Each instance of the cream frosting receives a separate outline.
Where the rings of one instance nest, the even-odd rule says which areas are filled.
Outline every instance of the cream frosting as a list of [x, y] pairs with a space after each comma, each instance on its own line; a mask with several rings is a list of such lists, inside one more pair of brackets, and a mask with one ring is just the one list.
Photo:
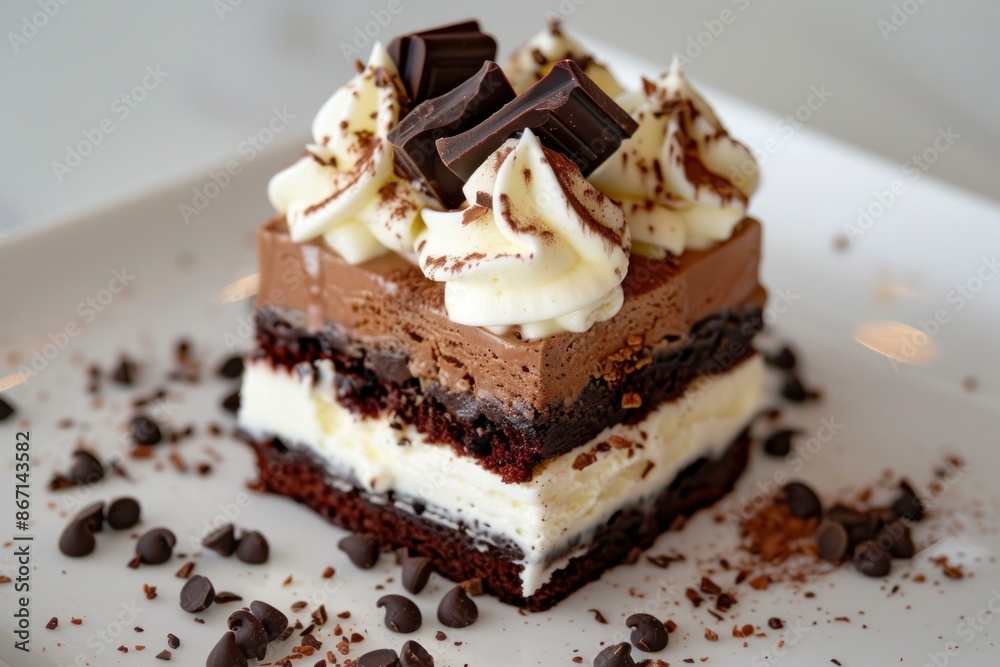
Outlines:
[[427, 278], [445, 283], [445, 305], [449, 318], [461, 324], [489, 327], [500, 333], [507, 327], [519, 325], [525, 338], [536, 338], [560, 331], [581, 332], [617, 314], [623, 299], [621, 284], [628, 267], [630, 237], [621, 206], [592, 187], [568, 158], [544, 148], [529, 129], [520, 138], [509, 139], [478, 168], [462, 190], [471, 204], [463, 210], [446, 212], [424, 211], [427, 228], [416, 240], [420, 267]]
[[622, 96], [617, 100], [639, 123], [638, 130], [589, 178], [600, 190], [622, 202], [637, 253], [657, 257], [665, 256], [667, 252], [679, 255], [687, 248], [705, 248], [730, 237], [736, 225], [745, 217], [749, 198], [757, 186], [757, 169], [751, 169], [752, 176], [735, 183], [726, 175], [746, 172], [741, 168], [748, 164], [757, 167], [752, 154], [746, 146], [731, 138], [710, 106], [690, 84], [675, 59], [668, 72], [655, 81], [643, 80], [643, 91]]
[[392, 149], [386, 135], [398, 122], [401, 106], [401, 85], [394, 62], [381, 44], [376, 44], [366, 67], [327, 101], [315, 117], [312, 127], [313, 143], [307, 146], [307, 155], [272, 178], [268, 188], [268, 196], [275, 209], [285, 214], [293, 241], [304, 242], [322, 236], [326, 243], [353, 265], [392, 250], [411, 257], [415, 238], [422, 228], [421, 209], [431, 202], [409, 182], [395, 175]]

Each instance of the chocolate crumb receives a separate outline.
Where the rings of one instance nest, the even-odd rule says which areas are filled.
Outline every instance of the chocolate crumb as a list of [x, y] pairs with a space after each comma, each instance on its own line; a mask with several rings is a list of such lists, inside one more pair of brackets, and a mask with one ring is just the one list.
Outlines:
[[156, 659], [166, 661], [170, 661], [172, 656], [171, 652], [165, 649], [156, 655]]
[[45, 627], [49, 630], [55, 630], [58, 626], [58, 617], [52, 617], [48, 622]]
[[178, 637], [172, 633], [168, 633], [167, 638], [167, 642], [168, 646], [172, 649], [177, 649], [180, 645], [180, 641]]
[[604, 624], [608, 624], [608, 622], [601, 612], [596, 609], [588, 609], [588, 611], [593, 613], [595, 620], [599, 623]]

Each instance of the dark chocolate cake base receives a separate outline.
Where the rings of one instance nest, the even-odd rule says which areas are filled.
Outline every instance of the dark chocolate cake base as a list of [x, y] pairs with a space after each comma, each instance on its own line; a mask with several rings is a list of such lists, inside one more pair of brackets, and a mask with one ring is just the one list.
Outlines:
[[635, 552], [649, 548], [659, 535], [677, 525], [678, 519], [715, 503], [730, 491], [748, 463], [750, 439], [744, 431], [717, 457], [698, 459], [678, 474], [650, 505], [621, 509], [593, 536], [591, 549], [572, 559], [529, 598], [522, 597], [521, 566], [515, 562], [522, 555], [517, 547], [484, 546], [472, 536], [395, 506], [383, 495], [377, 500], [359, 489], [344, 491], [333, 486], [331, 477], [321, 459], [310, 450], [302, 447], [289, 447], [275, 439], [253, 444], [258, 458], [260, 481], [267, 490], [301, 502], [337, 525], [355, 532], [370, 534], [384, 547], [407, 547], [414, 553], [431, 558], [436, 571], [456, 582], [480, 577], [485, 591], [510, 604], [536, 611], [548, 609]]

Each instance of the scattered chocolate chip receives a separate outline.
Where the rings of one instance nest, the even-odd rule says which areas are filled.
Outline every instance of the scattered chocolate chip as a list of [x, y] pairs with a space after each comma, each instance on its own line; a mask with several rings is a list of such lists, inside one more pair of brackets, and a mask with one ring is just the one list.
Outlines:
[[75, 558], [86, 556], [90, 554], [95, 550], [96, 542], [92, 525], [85, 520], [81, 521], [74, 519], [67, 526], [60, 537], [59, 548], [64, 555]]
[[244, 369], [244, 363], [241, 355], [235, 355], [225, 360], [216, 370], [218, 376], [230, 379], [236, 379], [242, 376]]
[[889, 553], [881, 548], [873, 541], [868, 540], [859, 544], [854, 549], [853, 563], [861, 574], [871, 577], [884, 577], [891, 571], [891, 557]]
[[118, 364], [111, 373], [112, 380], [117, 384], [124, 386], [133, 386], [137, 370], [136, 364], [126, 356], [123, 355]]
[[273, 641], [278, 638], [281, 634], [288, 626], [288, 621], [287, 616], [272, 606], [262, 601], [256, 600], [250, 603], [250, 608], [252, 612], [261, 622], [267, 634], [268, 641]]
[[855, 509], [841, 504], [837, 504], [829, 508], [824, 514], [827, 519], [838, 522], [844, 526], [848, 531], [855, 526], [867, 523], [867, 517], [861, 512]]
[[163, 438], [161, 430], [156, 421], [149, 417], [144, 415], [137, 415], [130, 420], [129, 429], [130, 435], [134, 443], [142, 445], [154, 445], [160, 443]]
[[231, 394], [224, 398], [221, 405], [224, 410], [234, 414], [238, 412], [240, 407], [240, 391], [236, 390]]
[[16, 410], [12, 404], [5, 400], [0, 397], [0, 422], [4, 421], [8, 419], [16, 413]]
[[167, 643], [169, 648], [173, 649], [177, 649], [180, 645], [180, 641], [178, 637], [171, 633], [167, 633]]
[[391, 649], [378, 649], [364, 654], [358, 660], [357, 667], [401, 667], [397, 653]]
[[791, 452], [792, 446], [792, 439], [798, 432], [793, 429], [780, 429], [768, 436], [764, 442], [763, 446], [764, 452], [770, 456], [777, 457], [785, 457]]
[[269, 547], [268, 543], [262, 534], [256, 531], [250, 531], [242, 535], [236, 547], [236, 555], [238, 559], [249, 564], [260, 564], [268, 561], [269, 551]]
[[170, 530], [163, 528], [155, 528], [148, 531], [140, 537], [136, 545], [135, 552], [141, 558], [141, 562], [147, 564], [160, 564], [169, 560], [176, 542], [176, 537]]
[[736, 602], [736, 600], [732, 594], [723, 592], [724, 593], [719, 594], [716, 600], [716, 608], [719, 610], [724, 612], [729, 610]]
[[379, 550], [377, 541], [372, 537], [368, 535], [358, 534], [352, 534], [338, 541], [338, 548], [347, 554], [351, 561], [358, 567], [364, 569], [370, 569], [377, 563], [379, 556]]
[[768, 626], [772, 629], [778, 630], [783, 628], [784, 624], [782, 620], [776, 617], [771, 617], [768, 621]]
[[231, 523], [226, 523], [210, 533], [202, 540], [202, 545], [206, 548], [216, 552], [225, 557], [231, 556], [236, 550], [237, 540], [236, 542], [234, 527]]
[[83, 523], [89, 527], [92, 532], [96, 533], [103, 531], [104, 515], [104, 501], [98, 501], [85, 507], [76, 514], [73, 520]]
[[625, 623], [627, 627], [632, 628], [632, 632], [630, 638], [632, 643], [641, 650], [648, 653], [657, 652], [662, 650], [668, 645], [669, 635], [664, 624], [650, 614], [638, 613], [628, 617]]
[[412, 640], [408, 640], [403, 644], [400, 655], [402, 667], [434, 667], [434, 660], [424, 647], [417, 642]]
[[464, 628], [474, 623], [478, 617], [478, 609], [476, 604], [461, 586], [456, 586], [444, 595], [439, 604], [437, 613], [438, 619], [443, 625], [452, 628]]
[[263, 660], [267, 651], [268, 636], [262, 623], [251, 611], [243, 608], [232, 613], [227, 620], [227, 627], [234, 632], [237, 644], [248, 659]]
[[847, 553], [850, 543], [849, 534], [842, 523], [828, 519], [819, 526], [816, 535], [816, 540], [818, 555], [825, 560], [840, 561]]
[[223, 636], [212, 650], [209, 655], [206, 662], [206, 667], [248, 667], [248, 662], [242, 650], [237, 644], [235, 634], [230, 631]]
[[165, 649], [158, 653], [155, 657], [160, 660], [166, 661], [170, 661], [172, 656], [171, 652]]
[[180, 605], [182, 609], [190, 613], [195, 613], [203, 611], [213, 604], [216, 598], [216, 593], [213, 586], [208, 578], [201, 575], [195, 575], [186, 581], [180, 592]]
[[816, 394], [806, 389], [801, 380], [794, 372], [789, 372], [786, 376], [781, 389], [782, 396], [788, 400], [795, 403], [801, 403], [816, 397]]
[[134, 498], [128, 497], [122, 497], [111, 501], [105, 513], [105, 518], [109, 526], [116, 530], [123, 530], [131, 528], [137, 524], [139, 520], [141, 512], [140, 504]]
[[447, 635], [442, 631], [437, 631], [435, 634], [435, 639], [439, 641], [444, 641], [447, 639]]
[[87, 484], [93, 484], [103, 479], [105, 475], [104, 467], [101, 463], [94, 455], [87, 451], [82, 449], [78, 449], [72, 453], [72, 462], [69, 469], [68, 478], [72, 483], [80, 485]]
[[616, 645], [609, 646], [602, 650], [596, 657], [594, 661], [594, 667], [635, 667], [636, 663], [631, 656], [631, 645], [625, 641]]
[[772, 367], [784, 370], [791, 370], [795, 368], [797, 364], [797, 355], [789, 346], [785, 345], [773, 353], [764, 353], [764, 359], [766, 364]]
[[49, 630], [55, 630], [58, 626], [58, 617], [52, 617], [48, 622], [45, 627]]
[[899, 496], [893, 501], [891, 508], [897, 517], [911, 521], [919, 522], [925, 517], [925, 509], [922, 502], [908, 481], [902, 480], [899, 484], [901, 492]]
[[420, 593], [426, 585], [432, 571], [430, 558], [419, 556], [404, 556], [401, 561], [402, 575], [402, 584], [404, 589], [414, 594]]
[[912, 558], [915, 553], [915, 548], [909, 527], [899, 520], [895, 520], [884, 525], [875, 540], [879, 547], [888, 550], [892, 558], [903, 559]]
[[792, 482], [783, 487], [784, 499], [791, 514], [796, 517], [806, 519], [822, 516], [822, 505], [816, 493], [808, 486], [800, 482]]
[[376, 603], [379, 608], [384, 607], [386, 612], [384, 623], [391, 630], [398, 633], [410, 633], [419, 629], [422, 624], [422, 616], [418, 607], [408, 598], [398, 595], [384, 595]]

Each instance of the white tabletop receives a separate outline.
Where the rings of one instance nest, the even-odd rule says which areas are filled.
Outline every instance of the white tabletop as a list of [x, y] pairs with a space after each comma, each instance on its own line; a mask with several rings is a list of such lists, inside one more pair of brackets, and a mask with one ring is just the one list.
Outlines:
[[[350, 75], [350, 57], [366, 58], [369, 44], [344, 57], [357, 36], [367, 31], [380, 39], [476, 14], [506, 52], [538, 30], [550, 14], [561, 14], [569, 27], [666, 65], [675, 52], [687, 57], [690, 78], [754, 103], [779, 119], [798, 110], [808, 126], [883, 156], [901, 167], [952, 128], [947, 151], [936, 151], [926, 173], [989, 197], [1000, 198], [995, 175], [1000, 172], [1000, 127], [994, 111], [1000, 106], [998, 79], [1000, 3], [946, 3], [921, 0], [840, 0], [834, 4], [773, 0], [555, 0], [541, 3], [507, 0], [472, 9], [460, 0], [379, 0], [254, 3], [237, 0], [173, 0], [169, 3], [104, 1], [36, 0], [0, 4], [0, 23], [6, 34], [0, 66], [4, 103], [0, 108], [3, 154], [0, 164], [0, 235], [81, 211], [193, 171], [209, 171], [229, 160], [248, 161], [261, 151], [303, 140], [315, 109]], [[276, 113], [288, 121], [272, 121], [279, 130], [270, 144], [246, 142], [270, 124]], [[888, 184], [872, 183], [873, 192]]]

